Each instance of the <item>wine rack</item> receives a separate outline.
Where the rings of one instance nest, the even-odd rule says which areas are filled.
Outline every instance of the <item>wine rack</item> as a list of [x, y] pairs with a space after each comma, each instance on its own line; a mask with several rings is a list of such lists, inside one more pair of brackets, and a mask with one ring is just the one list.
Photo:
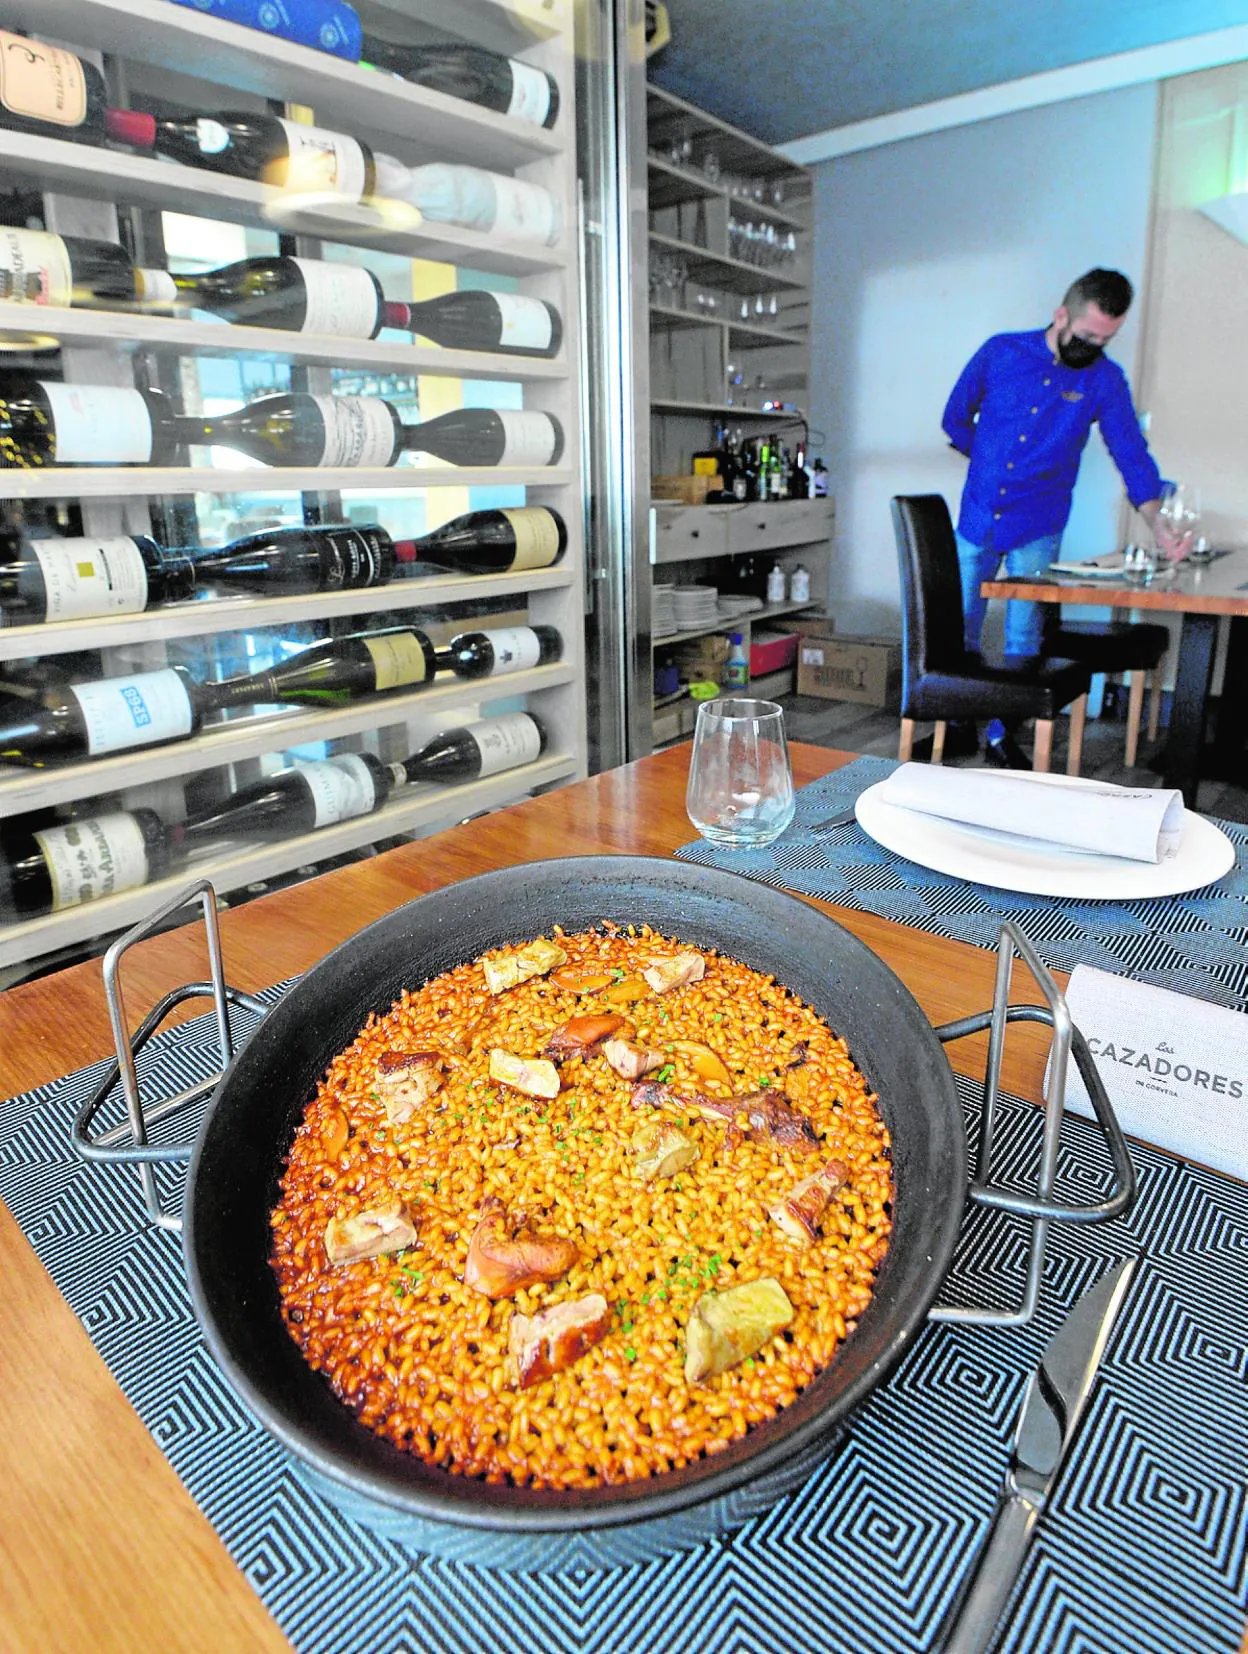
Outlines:
[[353, 136], [411, 166], [442, 160], [518, 176], [556, 194], [564, 234], [552, 248], [365, 206], [299, 206], [276, 188], [119, 150], [0, 129], [0, 162], [9, 180], [43, 192], [48, 229], [117, 241], [119, 221], [142, 229], [159, 210], [282, 235], [282, 250], [361, 262], [380, 256], [451, 266], [442, 285], [499, 286], [553, 302], [564, 320], [563, 345], [554, 359], [448, 348], [392, 334], [370, 341], [166, 316], [0, 303], [0, 338], [11, 351], [32, 338], [61, 353], [8, 358], [29, 368], [58, 363], [67, 382], [177, 386], [184, 370], [224, 359], [304, 374], [307, 389], [327, 393], [331, 368], [415, 379], [423, 409], [424, 387], [464, 381], [464, 405], [522, 406], [554, 413], [564, 429], [564, 454], [556, 467], [449, 466], [417, 456], [392, 468], [254, 468], [245, 465], [87, 466], [5, 472], [0, 489], [10, 502], [70, 502], [80, 509], [85, 534], [147, 533], [151, 510], [243, 493], [259, 499], [302, 495], [311, 520], [344, 516], [340, 493], [381, 523], [406, 500], [423, 493], [430, 527], [473, 506], [478, 488], [558, 509], [568, 529], [567, 552], [554, 567], [492, 575], [440, 573], [373, 588], [294, 595], [234, 595], [126, 615], [0, 628], [0, 667], [100, 650], [104, 673], [161, 667], [168, 644], [310, 623], [366, 625], [371, 614], [445, 629], [447, 605], [459, 606], [452, 630], [500, 623], [501, 617], [474, 619], [482, 603], [560, 630], [565, 651], [560, 662], [483, 680], [450, 679], [328, 709], [290, 708], [211, 724], [190, 739], [42, 769], [0, 766], [0, 821], [53, 809], [61, 819], [103, 807], [164, 807], [187, 781], [230, 765], [237, 782], [254, 779], [259, 762], [315, 742], [400, 759], [442, 729], [526, 705], [548, 731], [543, 754], [528, 765], [461, 784], [399, 788], [380, 810], [275, 843], [231, 842], [165, 879], [19, 924], [0, 925], [0, 987], [28, 966], [99, 942], [135, 922], [189, 877], [207, 874], [224, 894], [399, 834], [421, 834], [585, 774], [584, 564], [573, 12], [562, 0], [363, 0], [364, 24], [394, 38], [450, 38], [518, 57], [555, 75], [562, 104], [552, 131], [163, 0], [9, 0], [2, 23], [77, 50], [104, 68], [111, 103], [196, 110], [273, 108]]

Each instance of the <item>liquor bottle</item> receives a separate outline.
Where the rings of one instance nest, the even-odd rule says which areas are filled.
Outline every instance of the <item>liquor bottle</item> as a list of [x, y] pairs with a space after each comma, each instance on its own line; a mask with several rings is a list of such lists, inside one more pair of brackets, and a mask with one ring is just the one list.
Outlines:
[[283, 3], [272, 0], [174, 0], [174, 2], [242, 26], [262, 31], [355, 62], [360, 58], [362, 34], [358, 16], [352, 6], [341, 0], [288, 0]]
[[143, 292], [145, 276], [163, 273], [137, 271], [124, 247], [112, 242], [56, 234], [46, 231], [6, 226], [0, 229], [0, 298], [10, 302], [63, 307], [109, 308], [133, 305]]
[[190, 557], [181, 552], [165, 552], [145, 535], [101, 537], [24, 539], [15, 534], [0, 539], [0, 627], [140, 612], [151, 607], [188, 598], [195, 587], [195, 573]]
[[400, 687], [414, 688], [431, 680], [437, 668], [434, 648], [426, 633], [410, 626], [347, 635], [308, 646], [273, 668], [208, 685], [202, 690], [205, 700], [216, 708], [274, 702], [319, 705], [340, 705]]
[[300, 763], [236, 790], [219, 802], [191, 813], [179, 831], [179, 847], [185, 854], [225, 839], [283, 839], [375, 812], [386, 802], [393, 784], [404, 777], [399, 766], [387, 766], [370, 753], [342, 755], [323, 760]]
[[465, 165], [437, 162], [410, 168], [380, 151], [374, 158], [376, 196], [410, 202], [427, 220], [451, 223], [489, 233], [492, 240], [511, 244], [530, 243], [545, 247], [558, 244], [563, 232], [562, 212], [557, 198], [547, 189], [527, 181]]
[[466, 573], [490, 574], [546, 568], [561, 561], [567, 546], [567, 527], [558, 512], [542, 505], [510, 508], [484, 509], [460, 515], [421, 537], [397, 543], [395, 549], [398, 562], [424, 561]]
[[52, 684], [31, 694], [0, 694], [0, 762], [41, 766], [51, 759], [95, 758], [119, 751], [188, 737], [198, 729], [208, 702], [182, 666], [143, 673], [75, 684]]
[[556, 355], [562, 342], [562, 323], [558, 311], [544, 300], [517, 293], [470, 290], [457, 291], [416, 303], [389, 302], [385, 307], [385, 325], [406, 329], [450, 348], [497, 351], [521, 355], [549, 357]]
[[233, 448], [268, 465], [314, 467], [391, 466], [400, 450], [403, 428], [392, 405], [380, 397], [324, 396], [293, 392], [262, 397], [226, 415], [211, 417], [183, 416], [176, 421], [177, 432], [184, 442]]
[[452, 411], [419, 424], [402, 426], [401, 446], [406, 450], [429, 453], [458, 465], [527, 467], [557, 464], [562, 456], [564, 439], [562, 428], [556, 417], [543, 411], [499, 410], [465, 408]]
[[468, 44], [404, 45], [364, 33], [360, 56], [365, 62], [398, 75], [410, 82], [549, 129], [554, 126], [559, 111], [559, 90], [549, 73], [525, 63]]
[[143, 272], [142, 297], [146, 306], [179, 303], [217, 315], [230, 323], [353, 338], [374, 338], [383, 325], [406, 326], [400, 316], [407, 306], [392, 306], [394, 319], [390, 319], [379, 281], [371, 271], [359, 265], [286, 256], [251, 257], [216, 270], [197, 273]]
[[179, 436], [178, 423], [170, 401], [162, 392], [109, 386], [73, 385], [5, 373], [0, 380], [0, 468], [39, 468], [50, 465], [108, 464], [166, 464], [176, 455]]
[[525, 711], [497, 716], [450, 729], [439, 734], [400, 765], [408, 782], [451, 783], [485, 777], [533, 762], [547, 747], [547, 733], [537, 718]]
[[396, 547], [389, 534], [378, 524], [360, 525], [343, 523], [276, 527], [258, 531], [215, 550], [191, 550], [186, 554], [195, 582], [287, 594], [372, 587], [388, 583], [394, 574]]
[[104, 141], [108, 102], [104, 82], [99, 70], [70, 51], [0, 29], [0, 125], [16, 131], [37, 133], [41, 136], [97, 144]]
[[329, 193], [357, 203], [374, 192], [376, 172], [372, 150], [351, 136], [259, 111], [226, 111], [207, 116], [157, 116], [138, 111], [107, 109], [106, 134], [114, 141], [186, 164], [291, 191]]
[[562, 639], [557, 629], [548, 625], [538, 625], [463, 632], [453, 637], [448, 648], [437, 653], [437, 666], [451, 669], [459, 677], [472, 679], [503, 675], [529, 669], [558, 660], [562, 657]]

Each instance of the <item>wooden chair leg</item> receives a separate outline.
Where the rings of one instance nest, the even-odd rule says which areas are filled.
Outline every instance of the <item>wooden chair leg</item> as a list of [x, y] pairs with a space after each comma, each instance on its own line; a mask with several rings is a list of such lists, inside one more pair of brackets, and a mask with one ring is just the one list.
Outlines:
[[947, 726], [946, 721], [939, 720], [934, 723], [933, 737], [932, 764], [939, 765], [943, 763], [943, 751]]
[[1133, 669], [1129, 675], [1129, 691], [1125, 754], [1125, 766], [1132, 769], [1136, 765], [1146, 682], [1149, 674], [1139, 669]]
[[1150, 693], [1148, 735], [1150, 743], [1154, 743], [1158, 740], [1162, 695], [1163, 673], [1164, 660], [1150, 673]]
[[1050, 770], [1054, 733], [1054, 722], [1050, 720], [1036, 720], [1033, 755], [1033, 769], [1035, 773], [1046, 773]]
[[906, 762], [910, 760], [913, 748], [915, 729], [915, 721], [907, 718], [902, 718], [900, 724], [900, 731], [898, 755], [899, 761]]
[[1087, 696], [1085, 695], [1073, 702], [1069, 710], [1069, 738], [1066, 773], [1071, 776], [1079, 775], [1085, 730], [1087, 706]]

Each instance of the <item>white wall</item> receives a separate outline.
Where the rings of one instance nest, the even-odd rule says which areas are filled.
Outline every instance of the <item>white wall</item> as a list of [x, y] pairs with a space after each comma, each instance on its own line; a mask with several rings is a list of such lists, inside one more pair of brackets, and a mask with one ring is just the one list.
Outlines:
[[[1070, 280], [1095, 264], [1123, 269], [1140, 286], [1145, 270], [1157, 89], [1150, 84], [999, 118], [826, 162], [815, 169], [816, 226], [812, 314], [812, 430], [812, 454], [824, 453], [837, 503], [837, 535], [830, 604], [842, 631], [900, 632], [897, 566], [888, 502], [895, 493], [944, 492], [956, 517], [966, 463], [949, 449], [939, 425], [944, 403], [962, 366], [989, 334], [1045, 326]], [[1063, 551], [1068, 555], [1103, 550], [1119, 542], [1120, 480], [1095, 431], [1086, 453]], [[1132, 313], [1112, 352], [1131, 377], [1135, 366], [1138, 314]]]

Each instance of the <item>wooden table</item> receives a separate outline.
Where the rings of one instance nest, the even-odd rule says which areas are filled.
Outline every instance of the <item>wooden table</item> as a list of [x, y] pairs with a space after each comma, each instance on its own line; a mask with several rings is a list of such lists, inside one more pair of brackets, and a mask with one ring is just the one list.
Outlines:
[[[1004, 578], [983, 582], [981, 592], [988, 597], [1062, 604], [1107, 606], [1117, 610], [1142, 610], [1183, 615], [1177, 672], [1162, 766], [1163, 784], [1180, 789], [1188, 808], [1194, 808], [1201, 771], [1232, 777], [1244, 739], [1244, 714], [1248, 705], [1248, 551], [1237, 551], [1202, 566], [1185, 562], [1173, 576], [1164, 576], [1146, 587], [1098, 580], [1081, 582], [1076, 577]], [[1221, 713], [1209, 761], [1204, 758], [1205, 721], [1219, 627], [1222, 617], [1231, 617], [1231, 630], [1221, 700]]]
[[[134, 1654], [188, 1650], [257, 1654], [289, 1646], [98, 1357], [86, 1333], [49, 1279], [6, 1208], [0, 1205], [0, 1359], [4, 1428], [0, 1432], [0, 1528], [6, 1565], [0, 1599], [0, 1648], [9, 1654], [76, 1649]], [[693, 836], [682, 807], [689, 748], [685, 745], [226, 912], [221, 920], [228, 979], [250, 992], [307, 968], [353, 931], [417, 895], [490, 868], [573, 853], [668, 854]], [[0, 993], [0, 1097], [16, 1094], [106, 1056], [111, 1044], [98, 961]], [[996, 955], [860, 913], [828, 907], [901, 975], [934, 1023], [990, 1006]], [[126, 977], [130, 1013], [135, 1020], [169, 987], [206, 976], [201, 927], [194, 924], [148, 941], [128, 955]], [[1039, 1098], [1045, 1050], [1043, 1030], [1017, 1026], [1008, 1041], [1003, 1083], [1015, 1093]], [[848, 762], [854, 755], [796, 745], [792, 757], [799, 786]], [[982, 1074], [986, 1042], [979, 1038], [946, 1048], [959, 1071]], [[1016, 991], [1034, 1000], [1021, 970]]]

